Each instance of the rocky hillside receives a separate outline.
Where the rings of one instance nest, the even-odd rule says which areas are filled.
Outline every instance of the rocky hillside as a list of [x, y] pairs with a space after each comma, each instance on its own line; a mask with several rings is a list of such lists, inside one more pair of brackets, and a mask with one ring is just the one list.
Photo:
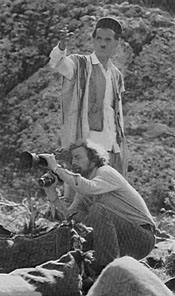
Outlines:
[[125, 118], [125, 130], [129, 148], [129, 158], [128, 179], [144, 197], [152, 213], [158, 213], [162, 207], [167, 209], [172, 208], [175, 173], [175, 52], [175, 19], [173, 13], [173, 1], [166, 1], [168, 6], [151, 7], [152, 1], [56, 1], [26, 0], [2, 1], [2, 11], [0, 17], [2, 25], [0, 31], [1, 36], [0, 67], [1, 94], [0, 103], [0, 161], [1, 169], [0, 174], [1, 192], [4, 197], [13, 200], [18, 201], [27, 196], [39, 196], [43, 194], [37, 183], [37, 178], [43, 173], [39, 171], [22, 171], [19, 166], [19, 155], [24, 150], [40, 153], [53, 151], [60, 146], [60, 100], [61, 78], [57, 73], [53, 73], [48, 67], [49, 53], [58, 40], [61, 27], [67, 24], [70, 31], [74, 33], [69, 43], [69, 52], [89, 53], [92, 49], [91, 44], [91, 35], [96, 19], [105, 15], [117, 15], [123, 26], [123, 30], [120, 45], [113, 60], [124, 74], [126, 91], [123, 97], [123, 106]]

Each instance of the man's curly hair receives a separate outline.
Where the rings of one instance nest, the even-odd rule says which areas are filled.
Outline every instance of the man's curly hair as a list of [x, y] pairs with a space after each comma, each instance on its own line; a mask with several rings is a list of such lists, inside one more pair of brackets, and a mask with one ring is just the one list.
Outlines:
[[103, 166], [104, 165], [109, 164], [109, 155], [107, 151], [100, 145], [95, 143], [88, 139], [86, 140], [78, 140], [74, 143], [69, 146], [70, 151], [71, 151], [79, 147], [84, 147], [87, 151], [87, 156], [90, 161], [94, 162], [97, 167]]

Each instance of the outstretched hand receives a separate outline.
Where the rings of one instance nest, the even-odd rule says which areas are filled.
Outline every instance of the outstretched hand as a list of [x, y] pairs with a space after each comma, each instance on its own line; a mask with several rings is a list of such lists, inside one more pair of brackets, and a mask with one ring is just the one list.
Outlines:
[[67, 26], [64, 27], [64, 28], [59, 31], [59, 37], [60, 41], [59, 46], [60, 50], [64, 50], [66, 48], [67, 44], [67, 43], [69, 39], [73, 34], [74, 33], [69, 31]]

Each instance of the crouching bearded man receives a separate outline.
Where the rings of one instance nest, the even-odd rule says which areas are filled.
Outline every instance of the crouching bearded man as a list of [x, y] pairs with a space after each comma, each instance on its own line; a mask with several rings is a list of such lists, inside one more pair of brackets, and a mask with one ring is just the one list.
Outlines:
[[41, 154], [47, 161], [49, 169], [60, 178], [75, 190], [76, 194], [72, 203], [68, 209], [68, 215], [77, 212], [74, 218], [88, 226], [93, 228], [93, 245], [95, 260], [94, 265], [94, 269], [98, 275], [104, 267], [116, 258], [127, 255], [139, 260], [148, 255], [153, 248], [155, 243], [155, 225], [152, 217], [142, 197], [128, 182], [120, 173], [108, 164], [109, 159], [108, 154], [101, 146], [93, 143], [89, 140], [83, 141], [81, 140], [70, 146], [70, 150], [72, 155], [72, 172], [60, 166], [56, 161], [54, 155], [50, 154]]

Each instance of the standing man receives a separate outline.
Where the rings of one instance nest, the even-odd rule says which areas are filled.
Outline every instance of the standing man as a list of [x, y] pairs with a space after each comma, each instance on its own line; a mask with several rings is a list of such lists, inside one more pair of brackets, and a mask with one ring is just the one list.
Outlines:
[[76, 219], [88, 226], [93, 228], [93, 248], [95, 251], [95, 256], [94, 269], [97, 274], [110, 262], [116, 258], [127, 255], [133, 257], [138, 260], [148, 255], [154, 246], [155, 240], [155, 224], [151, 215], [143, 199], [140, 195], [117, 170], [108, 165], [108, 155], [104, 148], [91, 142], [90, 140], [78, 141], [69, 147], [72, 154], [72, 172], [61, 167], [56, 161], [54, 155], [44, 154], [40, 155], [46, 159], [50, 170], [75, 190], [76, 194], [73, 201], [68, 210], [69, 215], [77, 213]]
[[62, 147], [68, 148], [70, 143], [74, 143], [78, 139], [90, 139], [94, 142], [103, 146], [110, 155], [110, 164], [124, 176], [126, 176], [127, 168], [127, 150], [124, 133], [121, 93], [124, 91], [124, 86], [123, 77], [120, 71], [112, 62], [110, 58], [113, 54], [117, 47], [122, 30], [120, 23], [115, 17], [107, 16], [98, 20], [92, 35], [92, 39], [94, 48], [94, 52], [90, 55], [85, 55], [73, 54], [69, 56], [66, 55], [66, 49], [68, 37], [68, 33], [64, 30], [60, 38], [60, 41], [50, 54], [50, 66], [57, 71], [63, 76], [62, 95], [62, 124], [61, 141]]

